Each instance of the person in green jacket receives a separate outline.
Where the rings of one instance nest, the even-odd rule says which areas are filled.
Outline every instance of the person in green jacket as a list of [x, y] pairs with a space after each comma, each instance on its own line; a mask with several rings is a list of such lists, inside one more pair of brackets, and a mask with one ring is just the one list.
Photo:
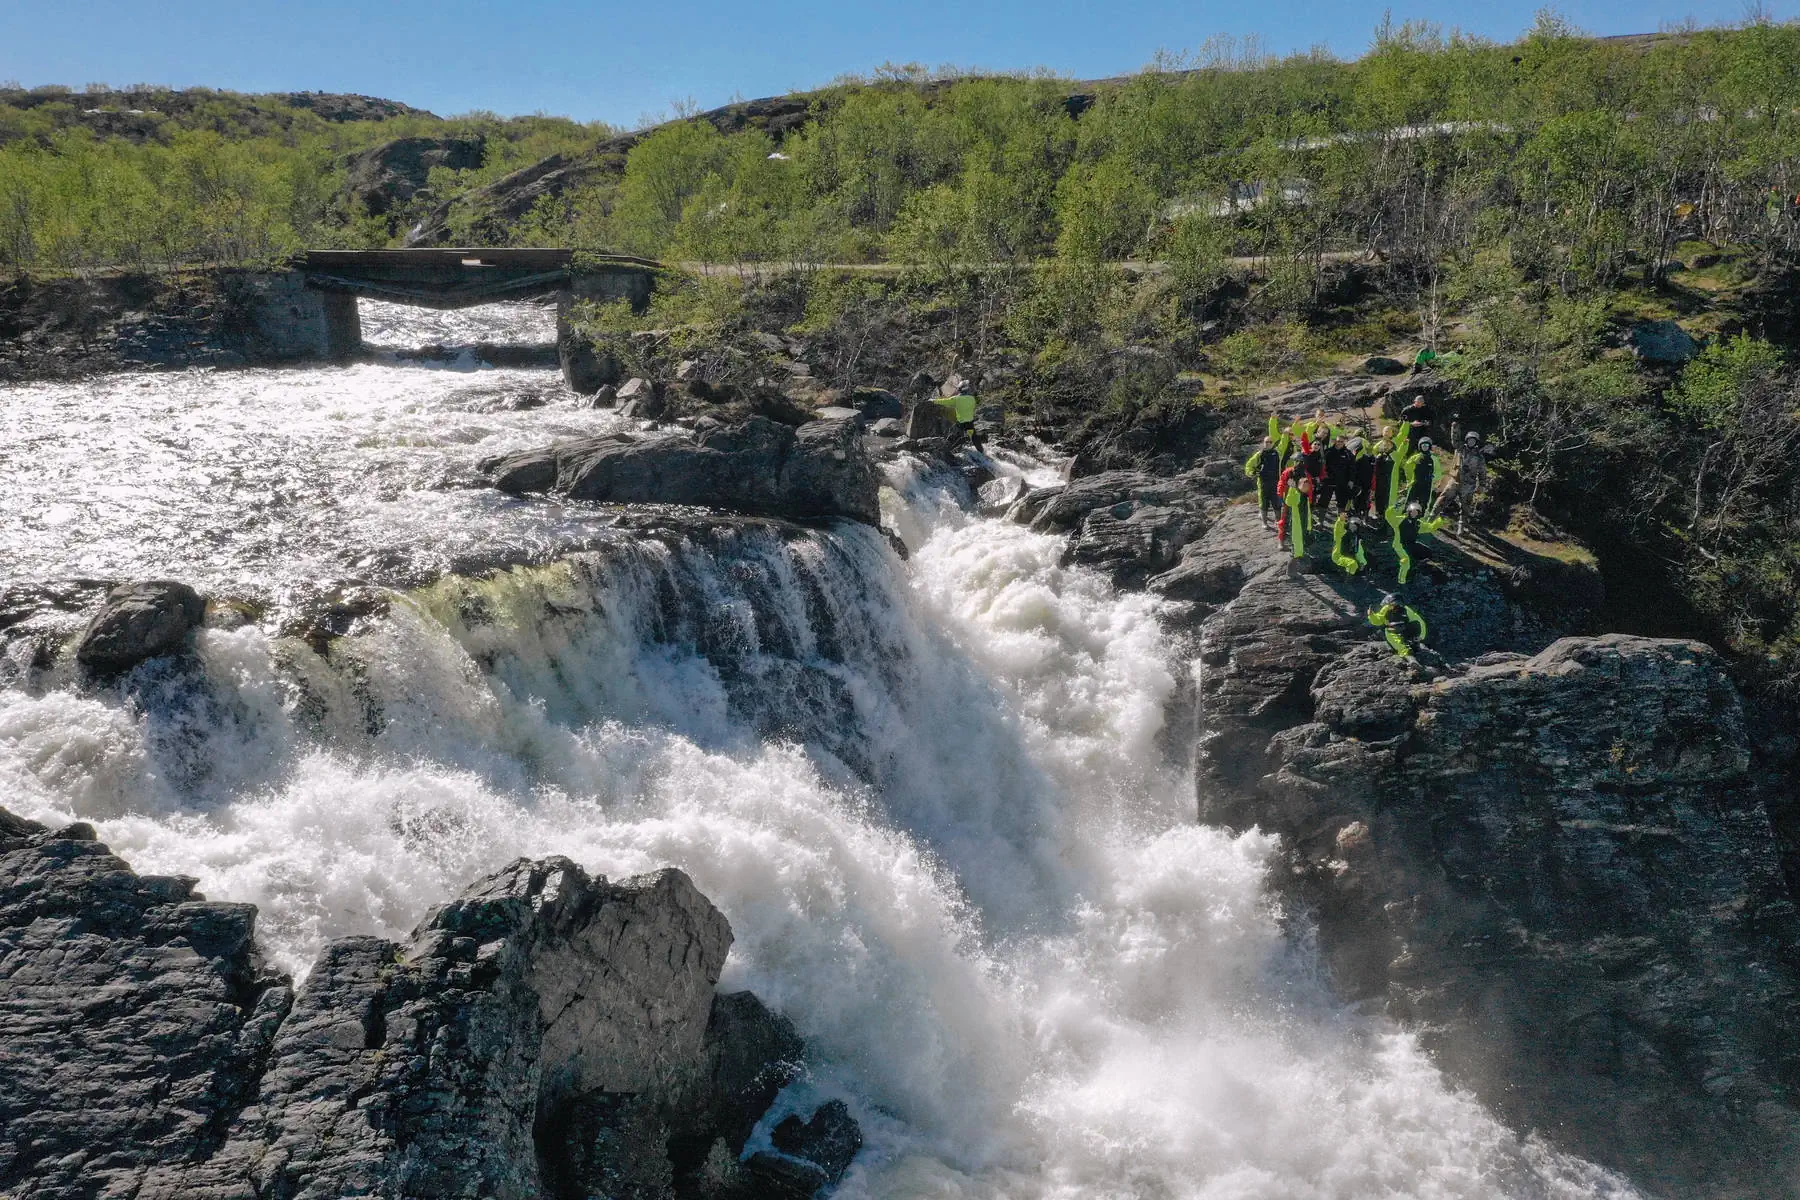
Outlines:
[[1332, 526], [1334, 543], [1331, 555], [1332, 561], [1349, 575], [1355, 576], [1367, 563], [1360, 534], [1349, 520], [1346, 512], [1340, 512]]
[[1367, 614], [1368, 623], [1383, 630], [1385, 639], [1398, 658], [1411, 659], [1416, 649], [1422, 646], [1428, 632], [1425, 620], [1413, 607], [1404, 603], [1398, 595], [1390, 593], [1382, 597], [1380, 606]]
[[977, 428], [975, 418], [979, 400], [966, 383], [955, 396], [935, 398], [934, 402], [949, 411], [957, 426], [978, 452], [985, 452], [985, 439]]
[[1416, 563], [1427, 557], [1418, 540], [1421, 535], [1433, 534], [1446, 523], [1447, 518], [1441, 517], [1425, 518], [1423, 506], [1417, 503], [1408, 503], [1403, 510], [1397, 505], [1388, 509], [1386, 518], [1393, 531], [1393, 547], [1399, 564], [1398, 581], [1402, 586], [1406, 584]]

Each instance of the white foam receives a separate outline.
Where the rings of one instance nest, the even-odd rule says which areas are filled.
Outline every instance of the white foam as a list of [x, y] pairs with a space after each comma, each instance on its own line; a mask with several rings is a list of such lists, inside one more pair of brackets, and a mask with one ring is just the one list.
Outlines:
[[[853, 1197], [1536, 1197], [1628, 1194], [1612, 1177], [1516, 1137], [1443, 1081], [1409, 1035], [1335, 1006], [1281, 926], [1264, 885], [1274, 842], [1194, 825], [1191, 781], [1158, 750], [1176, 675], [1151, 597], [1119, 595], [1092, 573], [1059, 567], [1060, 541], [1006, 523], [971, 520], [931, 481], [913, 474], [887, 497], [915, 551], [905, 568], [870, 531], [850, 528], [789, 541], [751, 532], [720, 549], [643, 547], [636, 553], [484, 584], [478, 617], [446, 589], [403, 602], [322, 659], [254, 629], [202, 636], [205, 688], [146, 669], [115, 693], [0, 694], [0, 775], [14, 808], [46, 820], [88, 819], [138, 870], [192, 873], [210, 895], [258, 903], [261, 937], [283, 967], [300, 973], [327, 937], [362, 932], [401, 937], [430, 905], [515, 855], [561, 853], [611, 877], [676, 864], [727, 913], [737, 937], [725, 985], [751, 987], [800, 1026], [817, 1061], [789, 1107], [841, 1094], [863, 1123], [869, 1143], [840, 1194]], [[804, 719], [800, 699], [818, 693], [835, 720]]]

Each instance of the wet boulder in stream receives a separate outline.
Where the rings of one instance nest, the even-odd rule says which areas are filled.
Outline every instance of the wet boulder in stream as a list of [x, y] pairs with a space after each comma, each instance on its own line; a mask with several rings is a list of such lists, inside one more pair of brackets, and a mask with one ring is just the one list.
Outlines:
[[175, 581], [146, 581], [116, 587], [90, 622], [77, 647], [77, 658], [82, 664], [97, 672], [121, 672], [147, 659], [176, 652], [184, 646], [189, 634], [204, 621], [206, 602], [191, 586]]
[[659, 503], [710, 507], [745, 513], [801, 519], [844, 517], [876, 525], [879, 520], [877, 473], [861, 441], [860, 420], [811, 422], [794, 428], [758, 415], [733, 425], [651, 435], [616, 433], [566, 442], [482, 463], [494, 487], [514, 494], [553, 491], [571, 499], [631, 504]]

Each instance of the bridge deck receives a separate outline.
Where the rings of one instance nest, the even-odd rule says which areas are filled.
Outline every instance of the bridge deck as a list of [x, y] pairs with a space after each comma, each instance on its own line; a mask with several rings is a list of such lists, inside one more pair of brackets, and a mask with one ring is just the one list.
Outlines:
[[306, 274], [309, 287], [437, 308], [461, 308], [497, 300], [561, 294], [577, 279], [616, 274], [641, 276], [662, 267], [656, 261], [628, 256], [582, 253], [578, 265], [575, 250], [556, 248], [492, 248], [482, 247], [379, 250], [310, 250], [296, 257], [295, 265]]

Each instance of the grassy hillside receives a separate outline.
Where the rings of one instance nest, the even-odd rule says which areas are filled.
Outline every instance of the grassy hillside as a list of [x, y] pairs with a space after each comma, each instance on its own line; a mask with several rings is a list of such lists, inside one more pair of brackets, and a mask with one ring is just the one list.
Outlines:
[[[447, 119], [385, 99], [316, 93], [249, 95], [200, 89], [177, 90], [144, 86], [125, 89], [0, 88], [0, 269], [58, 270], [99, 266], [161, 266], [199, 262], [245, 263], [278, 258], [306, 246], [382, 246], [435, 203], [550, 155], [587, 149], [616, 131], [543, 116], [504, 118], [481, 112]], [[374, 218], [346, 192], [346, 159], [402, 137], [480, 138], [486, 150], [479, 168], [440, 172], [405, 210]]]
[[[904, 68], [797, 96], [740, 104], [632, 134], [550, 118], [439, 117], [363, 98], [0, 92], [0, 270], [261, 259], [305, 245], [392, 245], [405, 236], [628, 251], [728, 268], [665, 293], [650, 321], [707, 332], [779, 325], [825, 346], [838, 383], [853, 384], [885, 359], [966, 366], [1062, 431], [1093, 421], [1128, 422], [1421, 346], [1464, 347], [1447, 402], [1496, 442], [1495, 520], [1522, 504], [1595, 546], [1619, 609], [1645, 630], [1700, 632], [1732, 650], [1745, 674], [1774, 692], [1800, 696], [1800, 383], [1800, 27], [1770, 23], [1624, 39], [1590, 39], [1544, 17], [1517, 42], [1501, 45], [1390, 24], [1353, 63], [1314, 54], [1269, 60], [1228, 44], [1124, 78], [1090, 83], [1035, 77], [933, 79]], [[480, 137], [479, 167], [435, 167], [402, 205], [375, 216], [348, 186], [347, 158], [403, 137]], [[1632, 329], [1646, 319], [1676, 319], [1703, 344], [1691, 363], [1660, 363], [1631, 350]], [[889, 263], [885, 276], [789, 268], [795, 262]], [[595, 313], [601, 334], [633, 318]]]

